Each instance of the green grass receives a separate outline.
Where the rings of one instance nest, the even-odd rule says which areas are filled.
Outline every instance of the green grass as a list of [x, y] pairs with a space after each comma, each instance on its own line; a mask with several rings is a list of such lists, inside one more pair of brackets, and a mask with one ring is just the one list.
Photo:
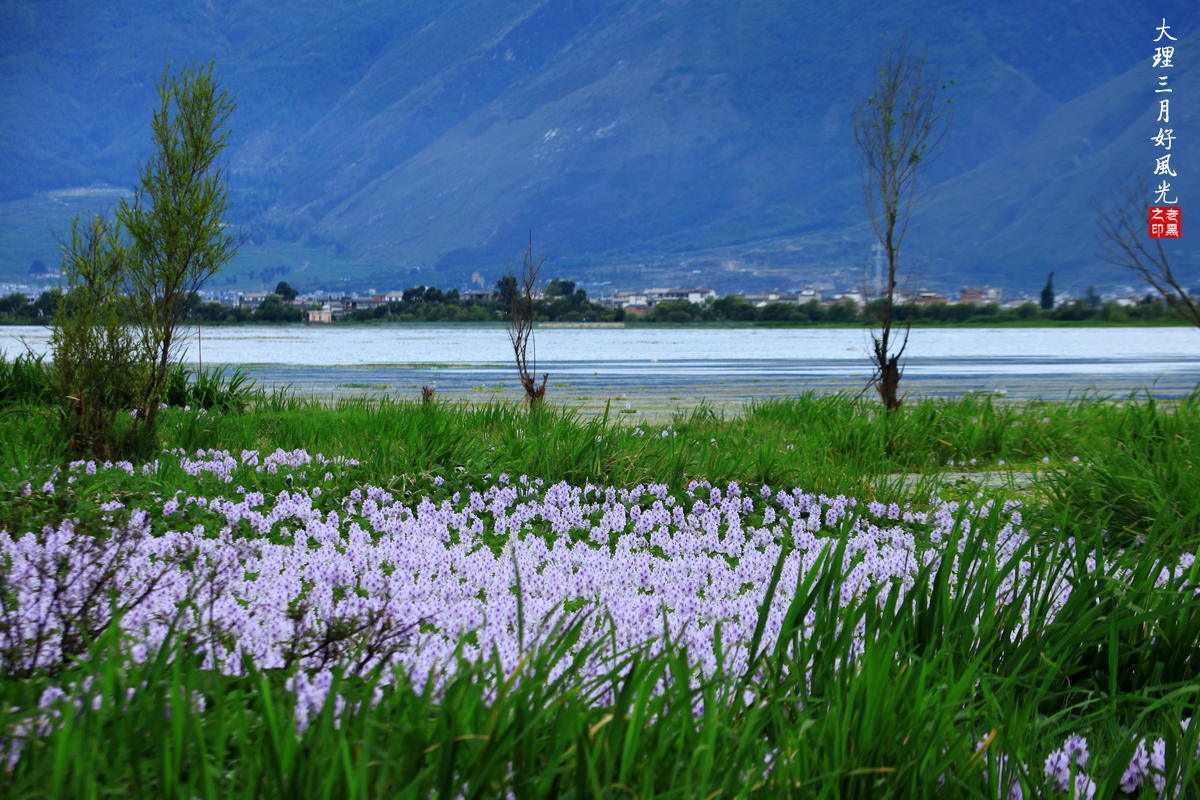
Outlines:
[[43, 356], [36, 357], [26, 354], [19, 354], [10, 362], [4, 354], [0, 352], [0, 408], [24, 404], [43, 405], [53, 401], [53, 396], [46, 378], [46, 367]]
[[[786, 610], [773, 649], [757, 653], [768, 619], [761, 614], [747, 668], [726, 674], [718, 637], [716, 672], [706, 677], [673, 631], [664, 648], [636, 647], [613, 658], [599, 677], [575, 678], [597, 646], [586, 632], [610, 624], [602, 609], [583, 607], [509, 672], [493, 661], [462, 661], [436, 697], [427, 683], [335, 671], [332, 699], [306, 728], [298, 728], [288, 670], [260, 670], [250, 662], [241, 676], [203, 670], [193, 644], [175, 640], [144, 664], [131, 664], [110, 628], [88, 646], [88, 657], [60, 669], [0, 679], [0, 731], [40, 720], [39, 697], [50, 686], [100, 701], [53, 706], [60, 716], [43, 736], [31, 736], [14, 770], [0, 774], [0, 788], [7, 797], [458, 797], [666, 798], [1005, 797], [998, 758], [1005, 757], [1028, 796], [1067, 797], [1045, 789], [1041, 763], [1071, 732], [1087, 735], [1099, 797], [1128, 797], [1117, 786], [1134, 750], [1130, 735], [1163, 737], [1187, 796], [1200, 783], [1194, 760], [1200, 723], [1183, 734], [1179, 724], [1200, 706], [1200, 600], [1180, 588], [1159, 584], [1154, 558], [1197, 550], [1200, 486], [1192, 466], [1200, 452], [1200, 393], [1174, 404], [1085, 396], [1067, 402], [1012, 404], [989, 397], [908, 401], [900, 413], [886, 418], [873, 403], [815, 394], [755, 404], [731, 419], [702, 404], [662, 426], [618, 426], [615, 414], [589, 419], [551, 405], [532, 415], [511, 403], [421, 405], [357, 398], [328, 405], [249, 389], [247, 413], [164, 412], [163, 447], [187, 450], [303, 449], [362, 462], [325, 486], [324, 508], [337, 510], [356, 488], [379, 485], [413, 508], [425, 497], [435, 503], [501, 472], [569, 483], [624, 487], [656, 482], [682, 502], [692, 480], [788, 488], [931, 508], [927, 490], [903, 491], [897, 475], [1000, 467], [1037, 472], [1032, 488], [964, 491], [958, 516], [982, 509], [948, 546], [977, 572], [955, 579], [949, 558], [922, 566], [910, 585], [879, 585], [848, 606], [837, 601], [856, 574], [843, 559], [846, 537], [829, 531], [816, 568], [786, 578], [781, 551], [763, 608], [778, 596]], [[65, 462], [47, 406], [26, 400], [8, 406], [0, 459], [0, 528], [16, 534], [75, 519], [80, 529], [102, 531], [102, 502], [207, 493], [204, 482], [173, 467], [148, 478], [106, 470], [52, 496], [20, 490]], [[1004, 550], [1001, 507], [1016, 496], [1025, 501], [1025, 526], [1040, 533], [1012, 552]], [[276, 496], [290, 487], [283, 474], [248, 473], [245, 490]], [[1055, 584], [1070, 566], [1072, 591], [1065, 607], [1055, 609]], [[1038, 577], [1006, 597], [1007, 580], [1023, 569]], [[1110, 560], [1092, 569], [1087, 554], [1103, 551]], [[856, 627], [876, 634], [854, 645]], [[488, 544], [501, 553], [506, 537], [491, 537]]]
[[[828, 494], [849, 493], [862, 499], [896, 499], [895, 477], [902, 474], [935, 476], [944, 470], [1032, 472], [1037, 478], [1033, 492], [1051, 515], [1066, 514], [1074, 526], [1106, 531], [1125, 544], [1155, 525], [1175, 530], [1180, 545], [1194, 550], [1200, 539], [1200, 484], [1193, 466], [1200, 454], [1200, 392], [1176, 403], [1086, 395], [1064, 402], [1034, 401], [1016, 404], [988, 395], [967, 394], [955, 399], [911, 399], [900, 414], [881, 416], [878, 405], [844, 396], [815, 394], [751, 403], [743, 416], [728, 419], [703, 403], [675, 415], [663, 438], [664, 426], [614, 424], [624, 408], [589, 419], [552, 404], [535, 416], [512, 404], [438, 403], [433, 410], [388, 398], [347, 398], [330, 404], [289, 394], [286, 388], [269, 394], [253, 387], [239, 371], [228, 376], [216, 370], [193, 374], [178, 369], [169, 385], [167, 403], [230, 412], [254, 406], [254, 413], [174, 418], [163, 427], [164, 447], [186, 449], [297, 449], [356, 458], [364, 462], [363, 480], [384, 485], [395, 476], [413, 472], [524, 473], [550, 481], [603, 482], [618, 486], [661, 481], [677, 488], [690, 479], [796, 486]], [[62, 462], [41, 361], [20, 357], [14, 362], [0, 361], [0, 403], [11, 419], [7, 464], [18, 467]]]

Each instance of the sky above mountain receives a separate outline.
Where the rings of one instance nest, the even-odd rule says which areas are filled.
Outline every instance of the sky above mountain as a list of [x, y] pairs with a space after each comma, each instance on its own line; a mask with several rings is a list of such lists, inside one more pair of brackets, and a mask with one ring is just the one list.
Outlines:
[[[22, 270], [43, 250], [36, 228], [50, 192], [104, 183], [129, 187], [150, 150], [149, 121], [164, 64], [214, 60], [224, 85], [238, 100], [228, 156], [237, 223], [259, 234], [231, 269], [248, 288], [261, 265], [287, 259], [301, 282], [343, 280], [468, 286], [473, 276], [490, 285], [506, 259], [518, 257], [530, 229], [557, 271], [586, 281], [702, 280], [722, 288], [791, 286], [836, 273], [843, 282], [862, 268], [870, 242], [850, 121], [853, 105], [866, 94], [882, 45], [907, 30], [945, 80], [954, 112], [947, 147], [929, 171], [927, 200], [903, 256], [929, 282], [1028, 286], [1053, 269], [1068, 283], [1120, 278], [1095, 258], [1093, 201], [1107, 197], [1122, 174], [1154, 167], [1157, 104], [1150, 57], [1164, 15], [1178, 41], [1172, 84], [1178, 132], [1174, 164], [1196, 164], [1200, 9], [1191, 2], [825, 2], [640, 2], [636, 0], [463, 0], [437, 3], [330, 0], [279, 4], [256, 0], [129, 0], [103, 4], [9, 0], [0, 3], [0, 238], [0, 276]], [[1177, 170], [1180, 201], [1197, 196], [1200, 178]], [[1181, 248], [1180, 263], [1200, 277], [1197, 249]]]

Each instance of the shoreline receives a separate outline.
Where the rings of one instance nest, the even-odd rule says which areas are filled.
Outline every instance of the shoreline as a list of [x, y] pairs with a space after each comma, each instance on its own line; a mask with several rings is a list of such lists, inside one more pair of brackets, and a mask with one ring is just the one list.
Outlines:
[[[640, 372], [555, 371], [553, 365], [545, 365], [550, 377], [545, 400], [554, 406], [576, 410], [584, 419], [605, 415], [624, 424], [667, 424], [679, 415], [710, 414], [731, 419], [742, 417], [752, 403], [807, 394], [861, 396], [865, 402], [876, 403], [875, 393], [866, 388], [871, 372], [865, 361], [860, 371], [843, 376], [814, 376], [738, 370], [708, 375], [654, 373], [652, 363]], [[243, 366], [243, 372], [268, 391], [289, 389], [303, 397], [335, 403], [344, 400], [388, 398], [398, 402], [420, 402], [422, 386], [434, 386], [438, 401], [482, 405], [497, 402], [520, 405], [525, 397], [512, 364], [481, 367], [383, 367], [372, 365], [342, 367]], [[1198, 390], [1196, 376], [1148, 376], [1132, 383], [1127, 375], [1105, 377], [1052, 374], [1011, 376], [995, 375], [986, 380], [943, 373], [905, 376], [901, 381], [901, 394], [912, 399], [976, 396], [1007, 404], [1037, 401], [1066, 402], [1088, 394], [1123, 402], [1134, 392], [1143, 398], [1148, 391], [1157, 401], [1176, 401]]]
[[[683, 329], [745, 330], [762, 329], [854, 329], [871, 330], [873, 326], [857, 323], [821, 322], [786, 323], [780, 322], [647, 322], [628, 320], [621, 322], [534, 322], [534, 329], [584, 329], [601, 330], [624, 329], [656, 330]], [[1154, 320], [1129, 320], [1114, 322], [1099, 320], [1038, 320], [959, 322], [913, 322], [912, 329], [962, 329], [1093, 328], [1166, 328], [1193, 327], [1187, 320], [1158, 319]], [[199, 325], [186, 321], [180, 326], [187, 329], [240, 328], [302, 328], [323, 329], [395, 327], [400, 328], [508, 328], [507, 322], [369, 321], [341, 321], [334, 323], [235, 321], [204, 322]], [[0, 327], [53, 327], [52, 323], [29, 320], [0, 320]]]

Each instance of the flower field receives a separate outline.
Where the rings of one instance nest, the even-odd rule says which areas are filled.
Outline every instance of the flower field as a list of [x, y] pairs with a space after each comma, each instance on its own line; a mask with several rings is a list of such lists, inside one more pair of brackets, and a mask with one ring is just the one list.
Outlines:
[[[692, 412], [661, 428], [616, 425], [553, 411], [366, 403], [321, 408], [274, 397], [243, 414], [171, 409], [166, 449], [147, 463], [57, 460], [35, 413], [17, 412], [22, 425], [0, 450], [0, 719], [5, 795], [193, 797], [1188, 797], [1200, 787], [1200, 726], [1190, 725], [1200, 691], [1200, 565], [1196, 565], [1195, 399], [1171, 408], [1098, 399], [1023, 408], [979, 399], [914, 403], [889, 423], [846, 398], [809, 398], [758, 405], [737, 421]], [[1036, 474], [1034, 489], [935, 485], [938, 470], [957, 461], [996, 469], [1001, 461]], [[908, 492], [894, 476], [918, 472], [930, 479]]]

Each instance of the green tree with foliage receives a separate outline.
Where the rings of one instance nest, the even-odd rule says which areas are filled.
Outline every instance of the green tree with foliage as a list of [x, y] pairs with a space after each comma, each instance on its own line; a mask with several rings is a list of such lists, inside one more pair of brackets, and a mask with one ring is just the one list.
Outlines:
[[758, 309], [741, 295], [727, 295], [716, 300], [713, 305], [714, 312], [719, 318], [737, 321], [754, 321], [758, 316]]
[[284, 303], [291, 304], [299, 294], [298, 290], [292, 287], [285, 281], [280, 281], [274, 290], [274, 294], [279, 296]]
[[550, 281], [543, 294], [546, 299], [569, 296], [575, 292], [576, 283], [572, 281], [556, 278]]
[[33, 304], [33, 316], [44, 318], [52, 318], [55, 312], [60, 294], [59, 290], [55, 289], [42, 292]]
[[227, 122], [237, 103], [218, 87], [211, 61], [207, 67], [192, 65], [172, 76], [169, 63], [157, 85], [160, 102], [151, 122], [155, 152], [139, 170], [140, 181], [131, 203], [123, 199], [116, 214], [130, 241], [125, 259], [125, 274], [144, 371], [137, 399], [137, 416], [131, 442], [138, 434], [138, 425], [152, 435], [173, 358], [180, 344], [178, 330], [186, 299], [234, 257], [241, 242], [227, 231], [226, 217], [230, 208], [223, 167], [216, 161], [228, 142]]
[[645, 317], [646, 321], [653, 322], [664, 322], [679, 323], [698, 322], [704, 320], [704, 308], [685, 299], [679, 299], [671, 301], [660, 301]]
[[63, 272], [68, 290], [59, 297], [51, 343], [54, 364], [49, 377], [54, 394], [62, 400], [63, 432], [69, 450], [90, 453], [110, 459], [121, 451], [117, 433], [117, 415], [127, 408], [143, 376], [133, 332], [126, 326], [123, 285], [126, 251], [120, 240], [120, 226], [97, 215], [82, 227], [78, 214], [73, 221], [69, 240], [59, 239], [64, 252]]
[[25, 294], [18, 292], [14, 292], [5, 297], [0, 297], [0, 316], [13, 319], [27, 319], [32, 317], [35, 313], [32, 305]]
[[[855, 302], [850, 298], [830, 305], [826, 313], [826, 319], [832, 322], [852, 322], [857, 318], [858, 314]], [[888, 363], [895, 364], [903, 350], [901, 347], [901, 352], [896, 354], [894, 359], [890, 359]], [[895, 384], [898, 388], [899, 374], [899, 369], [896, 365]], [[899, 402], [897, 398], [895, 407], [899, 408]]]
[[222, 321], [228, 317], [231, 309], [221, 303], [216, 301], [212, 301], [201, 306], [195, 312], [196, 317], [205, 321], [216, 322]]
[[496, 281], [496, 287], [498, 298], [505, 316], [511, 315], [512, 311], [513, 303], [517, 295], [518, 289], [518, 285], [516, 276], [512, 274], [507, 274]]
[[806, 318], [795, 304], [787, 303], [771, 303], [764, 307], [758, 316], [762, 321], [782, 323], [806, 321]]
[[1055, 303], [1055, 294], [1053, 284], [1054, 271], [1051, 271], [1048, 277], [1047, 283], [1041, 292], [1040, 305], [1042, 310], [1053, 310]]
[[253, 313], [252, 319], [269, 322], [300, 322], [303, 317], [303, 312], [298, 308], [292, 305], [286, 305], [281, 297], [276, 294], [268, 294]]

